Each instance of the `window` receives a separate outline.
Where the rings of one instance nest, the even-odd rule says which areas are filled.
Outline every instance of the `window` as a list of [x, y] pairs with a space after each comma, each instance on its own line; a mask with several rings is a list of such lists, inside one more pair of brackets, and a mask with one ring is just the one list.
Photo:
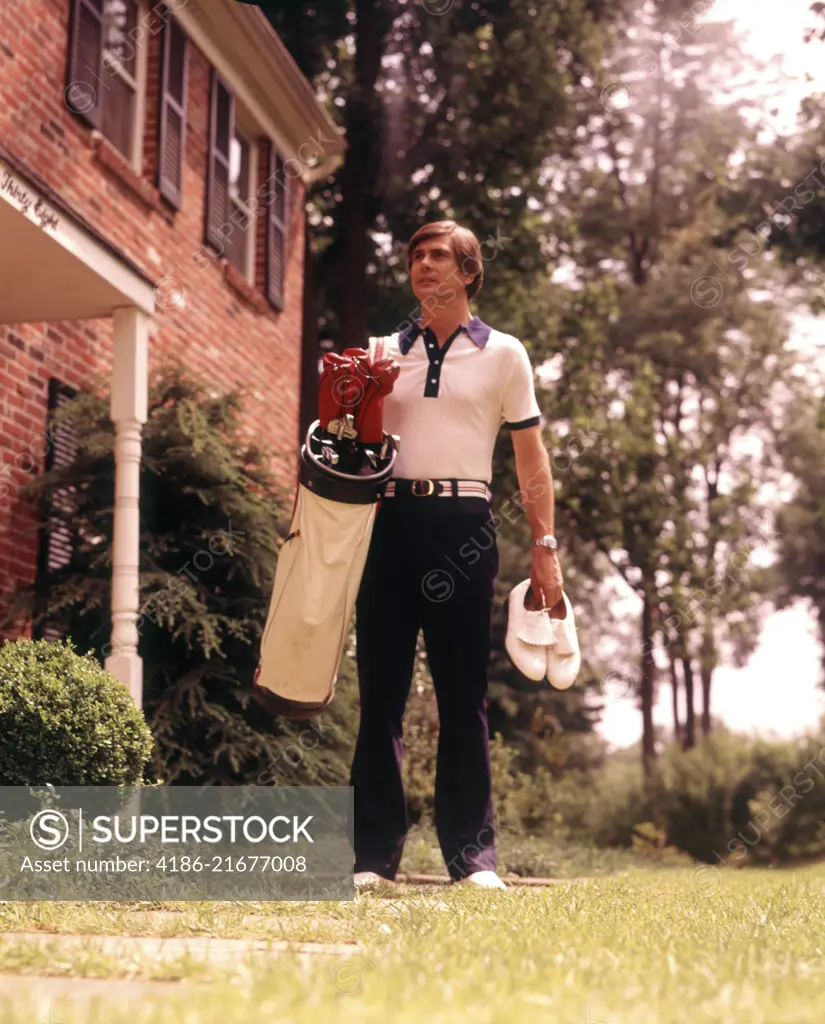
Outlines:
[[173, 19], [169, 18], [164, 25], [160, 96], [157, 186], [162, 196], [176, 209], [180, 208], [182, 196], [182, 176], [185, 152], [188, 67], [188, 41], [181, 28]]
[[236, 123], [235, 97], [213, 69], [211, 100], [209, 163], [207, 175], [206, 241], [237, 268], [250, 281], [253, 277], [253, 249], [255, 217], [248, 205], [254, 193], [253, 169], [255, 160], [255, 146], [250, 137]]
[[143, 34], [138, 24], [140, 9], [139, 0], [73, 0], [71, 39], [67, 89], [65, 95], [67, 106], [98, 130], [136, 167], [140, 162], [141, 103], [142, 93], [140, 83], [143, 76], [144, 53], [141, 44]]
[[[72, 559], [74, 538], [68, 522], [72, 509], [74, 488], [68, 487], [54, 491], [42, 514], [47, 528], [41, 533], [36, 586], [39, 612], [47, 609], [50, 587], [55, 575], [62, 569], [69, 565]], [[45, 458], [45, 471], [68, 466], [75, 460], [78, 445], [75, 431], [71, 423], [64, 421], [58, 428], [52, 425], [52, 413], [75, 396], [76, 392], [52, 377], [49, 383], [47, 422], [47, 435], [49, 442]], [[58, 639], [63, 635], [52, 627], [44, 626], [41, 621], [38, 638], [50, 640]]]
[[103, 0], [103, 81], [106, 92], [104, 96], [101, 129], [104, 135], [130, 160], [134, 160], [133, 143], [133, 130], [136, 112], [137, 80], [136, 48], [132, 43], [136, 29], [138, 12], [136, 0]]
[[227, 258], [247, 277], [249, 272], [250, 258], [249, 244], [254, 220], [247, 205], [252, 194], [251, 169], [251, 159], [252, 145], [246, 137], [236, 130], [230, 146], [229, 195], [230, 202], [229, 219], [231, 228], [227, 233]]
[[[205, 242], [228, 259], [250, 281], [254, 280], [254, 258], [256, 240], [261, 244], [257, 251], [266, 256], [259, 282], [270, 304], [279, 311], [284, 309], [289, 233], [289, 199], [284, 158], [272, 143], [263, 143], [267, 148], [258, 156], [260, 149], [252, 139], [253, 134], [237, 124], [234, 94], [213, 68], [210, 107], [210, 138], [208, 154], [205, 229]], [[256, 178], [267, 174], [266, 180], [259, 188]]]

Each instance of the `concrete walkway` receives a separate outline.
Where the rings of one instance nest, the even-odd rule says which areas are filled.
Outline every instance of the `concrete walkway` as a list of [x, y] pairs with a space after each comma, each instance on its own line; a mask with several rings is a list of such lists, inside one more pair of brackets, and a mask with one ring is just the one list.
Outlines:
[[[121, 968], [147, 969], [183, 959], [232, 972], [247, 964], [270, 964], [276, 968], [280, 957], [291, 971], [297, 963], [306, 971], [351, 957], [358, 949], [355, 943], [290, 942], [281, 940], [251, 940], [199, 937], [139, 937], [96, 935], [74, 935], [33, 932], [0, 932], [0, 948], [25, 946], [45, 951], [56, 959], [71, 953], [95, 953], [116, 958]], [[212, 982], [189, 979], [166, 981], [114, 978], [57, 977], [45, 975], [0, 973], [0, 1018], [4, 1004], [32, 1014], [32, 1020], [52, 1020], [57, 1024], [60, 1005], [81, 1005], [86, 1009], [96, 1004], [154, 999], [161, 1001], [185, 999], [188, 993], [208, 990]]]
[[[126, 1001], [139, 1002], [150, 997], [162, 1002], [174, 996], [183, 997], [189, 992], [203, 989], [208, 986], [194, 984], [188, 981], [159, 981], [119, 979], [65, 978], [27, 974], [0, 974], [0, 1007], [7, 1000], [17, 1009], [30, 1008], [37, 1014], [31, 1019], [47, 1022], [49, 1012], [55, 1010], [58, 1003], [80, 1003], [87, 1007], [96, 1002]], [[54, 1024], [58, 1024], [60, 1017], [54, 1016]]]
[[[137, 936], [27, 932], [0, 932], [0, 949], [25, 946], [47, 952], [52, 960], [71, 953], [90, 953], [115, 958], [125, 971], [146, 970], [182, 960], [234, 971], [247, 964], [277, 966], [278, 958], [307, 970], [352, 957], [360, 947], [353, 941], [321, 942], [274, 939], [241, 939], [200, 936]], [[115, 978], [56, 977], [47, 975], [0, 973], [0, 1004], [31, 1012], [36, 1020], [53, 1019], [62, 1004], [88, 1008], [97, 1004], [132, 1001], [185, 999], [187, 993], [209, 990], [211, 982], [188, 979], [167, 981]], [[386, 899], [387, 908], [402, 913], [410, 908], [410, 890], [427, 891], [427, 911], [449, 912], [451, 905], [435, 894], [451, 880], [446, 876], [408, 873], [399, 875], [397, 880], [408, 887], [406, 900], [403, 891]], [[239, 924], [264, 924], [287, 934], [292, 926], [315, 930], [321, 922], [346, 932], [346, 922], [330, 917], [272, 917], [261, 914], [242, 915]], [[178, 910], [136, 910], [124, 916], [140, 930], [154, 929], [159, 925], [173, 929], [180, 919]], [[590, 879], [539, 879], [504, 876], [507, 887], [542, 887], [583, 883]]]
[[307, 964], [316, 961], [318, 957], [338, 957], [351, 955], [356, 948], [355, 943], [332, 943], [290, 942], [283, 940], [252, 940], [198, 937], [136, 937], [104, 935], [71, 935], [35, 932], [5, 932], [0, 935], [0, 947], [11, 944], [18, 948], [22, 945], [48, 949], [52, 947], [63, 952], [92, 952], [125, 960], [138, 958], [162, 964], [174, 959], [187, 957], [195, 962], [221, 967], [236, 966], [248, 959], [271, 958], [280, 954], [290, 954]]
[[[582, 884], [588, 882], [590, 878], [571, 878], [567, 879], [522, 877], [515, 875], [503, 875], [502, 879], [508, 887], [515, 886], [548, 887], [571, 884]], [[453, 881], [447, 876], [410, 873], [398, 873], [395, 881], [413, 885], [449, 885]]]

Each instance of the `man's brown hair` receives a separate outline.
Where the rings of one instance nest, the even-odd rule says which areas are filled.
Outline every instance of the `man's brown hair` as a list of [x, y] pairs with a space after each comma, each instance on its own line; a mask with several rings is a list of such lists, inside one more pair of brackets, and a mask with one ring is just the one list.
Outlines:
[[411, 269], [413, 252], [421, 244], [433, 238], [444, 236], [449, 237], [455, 259], [461, 272], [474, 277], [466, 287], [468, 300], [474, 298], [481, 289], [483, 281], [483, 260], [479, 241], [473, 232], [451, 220], [443, 220], [424, 225], [415, 232], [408, 243], [407, 258], [408, 273]]

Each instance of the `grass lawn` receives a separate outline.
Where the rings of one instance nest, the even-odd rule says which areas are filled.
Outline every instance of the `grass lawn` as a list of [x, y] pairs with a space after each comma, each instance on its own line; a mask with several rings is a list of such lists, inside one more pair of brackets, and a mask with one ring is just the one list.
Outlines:
[[726, 868], [626, 868], [618, 876], [592, 876], [586, 883], [488, 893], [452, 887], [402, 888], [395, 896], [363, 895], [353, 903], [169, 904], [165, 915], [147, 914], [148, 904], [10, 903], [0, 907], [0, 930], [9, 931], [217, 936], [351, 942], [352, 955], [320, 958], [307, 967], [283, 952], [255, 966], [239, 964], [235, 971], [186, 964], [144, 965], [139, 955], [115, 958], [69, 949], [35, 950], [0, 942], [0, 973], [109, 978], [188, 978], [191, 989], [117, 1004], [115, 1000], [90, 1011], [61, 1003], [49, 1017], [37, 1017], [22, 996], [0, 1005], [0, 1019], [8, 1024], [121, 1024], [248, 1024], [252, 1021], [328, 1024], [347, 1022], [546, 1021], [555, 1024], [645, 1024], [655, 1022], [820, 1022], [825, 1011], [825, 867], [817, 866], [793, 871], [732, 871]]

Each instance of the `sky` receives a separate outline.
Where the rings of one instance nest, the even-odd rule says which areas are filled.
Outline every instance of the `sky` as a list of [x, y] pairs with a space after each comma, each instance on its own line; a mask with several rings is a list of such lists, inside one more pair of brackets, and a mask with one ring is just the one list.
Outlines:
[[[813, 617], [804, 605], [799, 604], [768, 617], [756, 650], [746, 667], [738, 669], [723, 664], [714, 674], [710, 711], [735, 730], [766, 736], [795, 737], [813, 727], [825, 712], [825, 692], [817, 686], [822, 676], [822, 657]], [[825, 92], [825, 43], [804, 43], [804, 29], [818, 23], [809, 12], [810, 0], [718, 0], [707, 13], [707, 19], [732, 20], [745, 37], [744, 50], [761, 60], [779, 57], [779, 66], [790, 78], [773, 104], [778, 110], [773, 122], [778, 133], [793, 131], [800, 99], [816, 91]], [[641, 737], [641, 715], [633, 699], [609, 688], [599, 731], [614, 746], [627, 746]], [[796, 341], [800, 348], [825, 350], [825, 318], [817, 320], [801, 315], [796, 321]], [[672, 727], [671, 692], [666, 674], [654, 710], [654, 722]], [[701, 708], [701, 696], [695, 698], [697, 715]]]

